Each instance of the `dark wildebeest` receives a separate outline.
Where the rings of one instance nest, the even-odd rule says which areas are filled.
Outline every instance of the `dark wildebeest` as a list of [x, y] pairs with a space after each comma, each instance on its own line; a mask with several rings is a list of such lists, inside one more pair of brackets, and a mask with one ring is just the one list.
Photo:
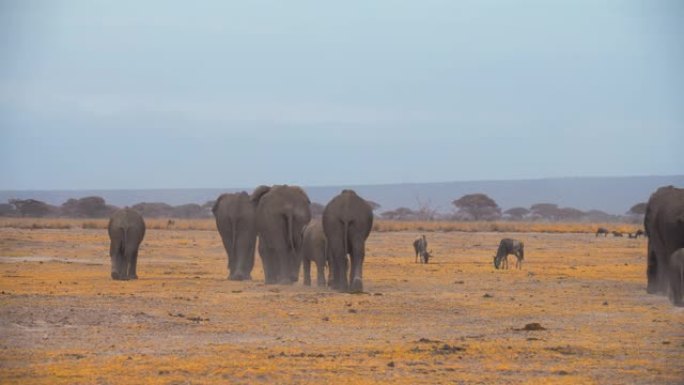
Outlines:
[[645, 234], [645, 233], [642, 229], [638, 229], [635, 233], [635, 238], [638, 238], [640, 236], [644, 236]]
[[601, 227], [599, 227], [596, 232], [595, 236], [598, 237], [599, 235], [603, 235], [605, 238], [610, 233], [608, 229]]
[[415, 253], [415, 263], [418, 263], [419, 256], [421, 258], [421, 262], [422, 262], [423, 256], [427, 251], [427, 241], [425, 235], [421, 235], [421, 236], [417, 238], [413, 241], [413, 245]]
[[[362, 268], [365, 255], [365, 242], [371, 232], [373, 224], [373, 214], [371, 206], [352, 190], [343, 190], [340, 194], [333, 198], [326, 206], [323, 213], [323, 226], [333, 261], [332, 267], [333, 281], [331, 285], [334, 289], [342, 291], [363, 292]], [[348, 272], [348, 262], [347, 254], [351, 260], [351, 268]]]
[[503, 238], [500, 242], [496, 255], [493, 257], [495, 269], [499, 269], [499, 267], [507, 269], [508, 267], [508, 260], [507, 256], [511, 254], [515, 255], [517, 259], [516, 262], [516, 267], [521, 269], [524, 258], [524, 246], [523, 242], [516, 240], [508, 238]]
[[124, 208], [116, 211], [111, 217], [108, 224], [108, 233], [111, 241], [110, 246], [111, 270], [111, 278], [115, 280], [122, 280], [137, 279], [137, 265], [138, 251], [145, 234], [145, 224], [141, 215], [132, 209], [128, 208]]
[[[647, 277], [648, 281], [647, 288], [648, 293], [668, 294], [668, 290], [672, 291], [679, 289], [674, 286], [678, 283], [671, 278], [675, 273], [676, 267], [671, 266], [670, 256], [679, 249], [684, 248], [684, 189], [669, 186], [660, 188], [650, 196], [647, 206], [644, 221], [645, 234], [648, 238]], [[683, 306], [681, 298], [673, 298], [676, 306]]]
[[612, 231], [612, 235], [615, 237], [623, 237], [623, 233], [618, 231]]
[[683, 290], [684, 282], [684, 248], [681, 248], [671, 254], [669, 259], [670, 273], [671, 299], [676, 306], [684, 306]]

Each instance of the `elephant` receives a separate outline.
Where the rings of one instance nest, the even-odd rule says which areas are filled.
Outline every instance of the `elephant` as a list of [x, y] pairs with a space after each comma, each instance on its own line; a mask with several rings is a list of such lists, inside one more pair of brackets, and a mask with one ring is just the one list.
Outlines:
[[[373, 224], [373, 213], [370, 205], [352, 190], [344, 190], [326, 205], [323, 215], [323, 226], [333, 261], [332, 267], [333, 281], [331, 285], [334, 289], [341, 291], [363, 292], [362, 267], [365, 255], [365, 242], [371, 231]], [[347, 278], [348, 261], [347, 257], [349, 253], [351, 261], [351, 269]]]
[[113, 213], [108, 224], [108, 232], [110, 239], [111, 278], [115, 280], [122, 280], [137, 279], [137, 265], [138, 251], [145, 234], [145, 224], [141, 215], [133, 209], [128, 208], [124, 208]]
[[645, 234], [648, 238], [647, 253], [647, 292], [651, 294], [668, 294], [668, 290], [674, 290], [676, 283], [670, 279], [673, 268], [670, 264], [669, 258], [677, 250], [684, 247], [684, 189], [669, 186], [660, 188], [650, 196], [647, 206], [644, 221]]
[[258, 186], [252, 194], [251, 199], [256, 205], [256, 225], [259, 242], [258, 248], [262, 261], [266, 284], [290, 284], [298, 280], [301, 261], [301, 252], [303, 229], [311, 221], [310, 201], [304, 190], [297, 186], [275, 185], [271, 187], [265, 186]]
[[237, 281], [244, 280], [251, 280], [251, 272], [254, 266], [254, 258], [257, 234], [256, 233], [256, 205], [245, 191], [238, 193], [222, 194], [218, 198], [212, 209], [216, 222], [217, 227], [227, 254], [228, 279]]
[[681, 248], [671, 254], [669, 259], [671, 294], [671, 298], [675, 306], [684, 307], [683, 289], [684, 283], [684, 248]]
[[[309, 223], [305, 228], [303, 234], [303, 242], [301, 251], [303, 266], [303, 283], [307, 286], [311, 286], [311, 262], [315, 262], [317, 269], [317, 285], [324, 288], [326, 284], [325, 272], [326, 264], [330, 270], [330, 266], [332, 265], [326, 237], [320, 219]], [[332, 276], [329, 273], [329, 278]]]

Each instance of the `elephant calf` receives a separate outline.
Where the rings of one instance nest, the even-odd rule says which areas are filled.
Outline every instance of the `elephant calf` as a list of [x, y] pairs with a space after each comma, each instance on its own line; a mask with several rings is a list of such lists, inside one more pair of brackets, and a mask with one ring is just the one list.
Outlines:
[[319, 220], [308, 224], [304, 230], [302, 248], [303, 275], [304, 285], [311, 286], [311, 262], [316, 263], [317, 273], [317, 285], [324, 288], [326, 284], [325, 273], [326, 264], [329, 269], [332, 264], [330, 255], [328, 249], [327, 239], [324, 232], [322, 224]]
[[108, 226], [108, 231], [110, 239], [111, 277], [115, 280], [120, 280], [137, 279], [137, 260], [139, 247], [144, 237], [145, 231], [145, 224], [141, 215], [135, 211], [129, 208], [117, 210], [111, 217]]
[[[362, 276], [362, 269], [365, 253], [365, 242], [371, 231], [373, 224], [373, 215], [371, 206], [352, 190], [344, 190], [326, 205], [323, 215], [323, 226], [332, 257], [333, 288], [342, 291], [363, 292]], [[351, 261], [351, 271], [349, 271], [349, 282], [347, 277], [348, 261], [347, 257], [349, 253]]]

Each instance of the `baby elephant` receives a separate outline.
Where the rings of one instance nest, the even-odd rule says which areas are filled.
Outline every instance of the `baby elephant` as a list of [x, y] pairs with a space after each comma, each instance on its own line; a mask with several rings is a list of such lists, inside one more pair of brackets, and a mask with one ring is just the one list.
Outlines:
[[325, 272], [326, 264], [329, 268], [331, 264], [331, 257], [328, 251], [327, 239], [324, 232], [321, 221], [313, 221], [304, 228], [303, 235], [303, 242], [301, 252], [302, 254], [304, 285], [311, 286], [311, 262], [316, 263], [317, 273], [317, 285], [324, 288], [326, 284]]
[[136, 269], [137, 265], [138, 249], [144, 237], [145, 231], [145, 224], [141, 215], [128, 207], [117, 211], [111, 217], [108, 226], [108, 231], [110, 239], [111, 275], [112, 279], [117, 280], [126, 280], [138, 278]]
[[683, 297], [684, 293], [683, 289], [684, 283], [684, 248], [681, 248], [671, 254], [669, 262], [670, 266], [670, 280], [672, 301], [675, 306], [684, 307], [684, 299]]

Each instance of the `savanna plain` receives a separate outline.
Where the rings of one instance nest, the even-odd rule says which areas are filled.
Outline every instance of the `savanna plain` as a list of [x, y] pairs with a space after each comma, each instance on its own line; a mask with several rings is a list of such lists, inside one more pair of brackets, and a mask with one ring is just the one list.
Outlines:
[[[406, 226], [380, 225], [367, 241], [364, 269], [364, 294], [346, 294], [299, 283], [289, 286], [265, 285], [258, 255], [252, 281], [227, 281], [226, 254], [210, 220], [199, 227], [178, 221], [174, 226], [149, 226], [140, 251], [137, 281], [111, 281], [106, 223], [73, 220], [58, 226], [47, 223], [0, 227], [0, 384], [93, 384], [307, 384], [680, 384], [684, 383], [684, 309], [672, 307], [666, 297], [649, 295], [645, 292], [646, 240], [595, 236], [588, 225], [558, 225], [548, 233], [537, 225], [500, 226], [498, 231], [447, 231], [431, 224]], [[495, 270], [491, 259], [501, 238], [513, 237], [526, 243], [523, 269]], [[421, 233], [426, 234], [434, 258], [427, 264], [415, 264], [411, 242]]]

